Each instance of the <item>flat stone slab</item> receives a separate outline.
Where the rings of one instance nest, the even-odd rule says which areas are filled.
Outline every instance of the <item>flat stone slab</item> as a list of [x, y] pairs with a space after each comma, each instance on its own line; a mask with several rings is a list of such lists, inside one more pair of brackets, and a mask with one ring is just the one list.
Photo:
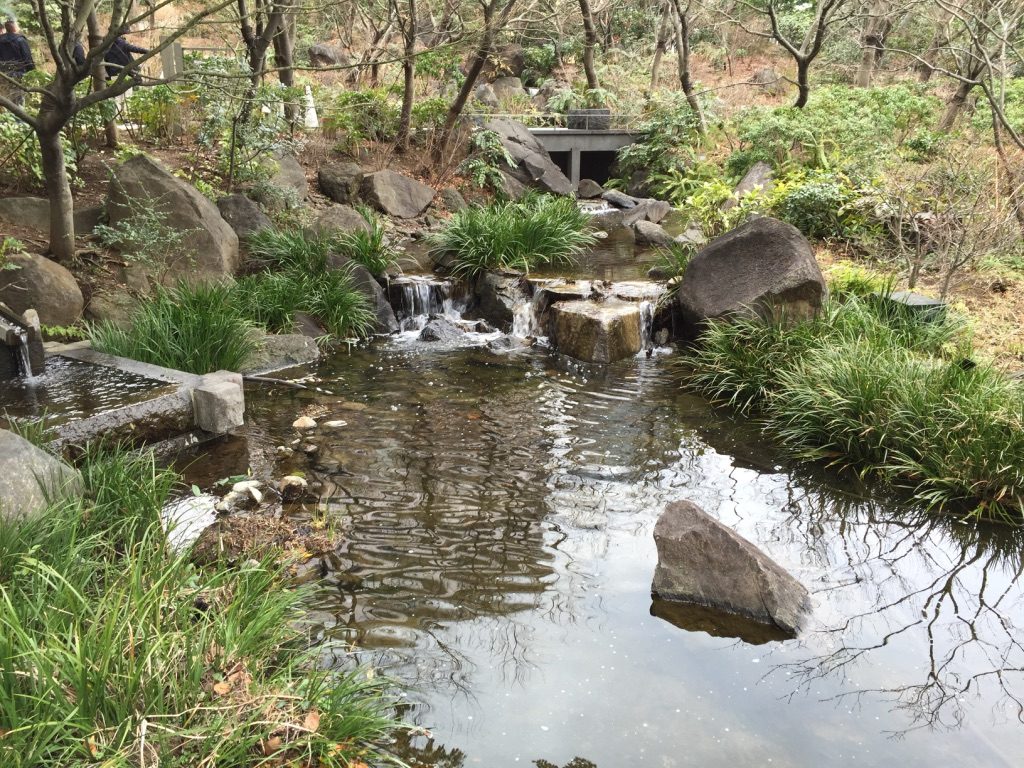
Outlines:
[[642, 349], [641, 316], [639, 305], [633, 303], [580, 301], [563, 301], [550, 306], [549, 334], [552, 345], [560, 352], [580, 360], [595, 363], [609, 363], [636, 355]]

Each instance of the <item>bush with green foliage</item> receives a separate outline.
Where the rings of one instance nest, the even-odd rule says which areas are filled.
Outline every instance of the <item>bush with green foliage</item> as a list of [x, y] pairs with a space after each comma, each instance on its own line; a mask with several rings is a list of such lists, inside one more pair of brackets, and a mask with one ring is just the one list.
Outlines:
[[540, 266], [574, 259], [597, 240], [589, 225], [589, 220], [573, 199], [543, 195], [530, 195], [519, 201], [498, 202], [486, 207], [472, 206], [453, 215], [443, 230], [429, 237], [434, 254], [445, 254], [451, 257], [451, 272], [458, 277], [473, 277], [489, 270], [513, 270], [527, 272]]
[[637, 126], [641, 136], [636, 142], [620, 150], [618, 154], [619, 176], [627, 179], [635, 172], [640, 171], [647, 178], [654, 180], [652, 192], [658, 192], [657, 175], [675, 172], [685, 173], [694, 163], [701, 140], [698, 130], [698, 119], [687, 102], [684, 94], [674, 91], [657, 94], [648, 105], [644, 120]]
[[503, 167], [513, 167], [517, 164], [504, 146], [499, 135], [494, 130], [482, 129], [474, 132], [470, 140], [471, 154], [459, 165], [458, 172], [470, 178], [477, 187], [491, 190], [496, 195], [503, 194], [504, 186]]
[[929, 507], [968, 510], [978, 517], [1024, 520], [1024, 389], [991, 367], [964, 362], [965, 344], [962, 325], [954, 317], [923, 319], [916, 313], [877, 296], [847, 298], [830, 303], [818, 319], [794, 325], [743, 319], [709, 325], [687, 372], [688, 383], [713, 399], [761, 416], [770, 432], [800, 457], [826, 461], [839, 468], [857, 468], [910, 490], [915, 499]]
[[816, 170], [807, 172], [797, 169], [776, 182], [768, 200], [771, 211], [779, 218], [793, 225], [808, 237], [822, 239], [830, 238], [849, 239], [866, 230], [870, 225], [870, 217], [865, 208], [871, 201], [871, 194], [858, 186], [844, 173]]
[[[18, 189], [40, 189], [44, 181], [39, 143], [33, 130], [5, 110], [0, 109], [0, 156], [3, 160], [3, 180], [6, 184]], [[70, 174], [73, 178], [77, 171], [77, 155], [68, 141], [62, 141], [66, 165]]]
[[330, 103], [322, 107], [322, 125], [327, 132], [337, 136], [342, 147], [349, 152], [355, 151], [364, 141], [388, 141], [394, 139], [398, 129], [400, 114], [400, 106], [392, 89], [383, 87], [339, 92]]
[[296, 762], [336, 768], [379, 759], [378, 746], [394, 726], [384, 681], [359, 670], [323, 670], [297, 621], [305, 592], [290, 583], [285, 563], [251, 561], [236, 567], [222, 561], [201, 567], [193, 564], [190, 552], [170, 548], [160, 514], [181, 480], [170, 471], [158, 468], [152, 453], [121, 450], [104, 453], [92, 447], [81, 464], [85, 498], [55, 502], [43, 514], [23, 521], [0, 518], [0, 701], [1, 751], [9, 768], [100, 765], [158, 765], [176, 768], [206, 764], [213, 755], [221, 768], [247, 768], [256, 764]]
[[103, 352], [191, 373], [204, 374], [219, 370], [239, 370], [258, 348], [258, 327], [236, 307], [233, 285], [224, 283], [179, 284], [172, 288], [158, 288], [153, 296], [139, 305], [129, 327], [120, 327], [109, 322], [100, 323], [89, 327], [89, 336], [95, 348]]

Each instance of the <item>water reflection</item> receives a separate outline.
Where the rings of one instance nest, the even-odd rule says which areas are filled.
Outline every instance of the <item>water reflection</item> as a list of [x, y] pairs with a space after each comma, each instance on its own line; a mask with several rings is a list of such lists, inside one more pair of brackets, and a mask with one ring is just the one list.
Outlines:
[[[356, 655], [409, 685], [410, 717], [432, 731], [406, 745], [413, 765], [526, 764], [540, 757], [562, 766], [581, 756], [605, 765], [829, 765], [965, 760], [967, 764], [1006, 765], [1024, 745], [1021, 728], [1021, 533], [920, 515], [897, 499], [870, 494], [856, 479], [787, 468], [753, 425], [728, 418], [678, 389], [667, 366], [642, 359], [598, 371], [540, 352], [508, 360], [477, 350], [438, 353], [416, 344], [366, 351], [326, 362], [318, 369], [338, 397], [293, 390], [258, 390], [248, 395], [255, 422], [276, 444], [291, 442], [290, 422], [300, 408], [316, 407], [320, 420], [342, 419], [344, 429], [319, 431], [311, 454], [300, 451], [279, 462], [276, 472], [300, 471], [323, 488], [322, 504], [347, 528], [346, 544], [323, 564], [322, 589], [310, 615], [336, 664]], [[651, 532], [665, 502], [689, 497], [761, 547], [804, 582], [816, 599], [810, 629], [788, 643], [724, 626], [714, 617], [651, 605], [650, 582], [656, 557]]]

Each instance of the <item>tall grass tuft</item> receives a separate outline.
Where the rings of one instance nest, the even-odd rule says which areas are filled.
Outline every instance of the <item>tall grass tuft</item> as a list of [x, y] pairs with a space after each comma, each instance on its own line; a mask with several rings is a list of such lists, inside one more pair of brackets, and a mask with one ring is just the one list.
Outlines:
[[315, 234], [296, 229], [284, 230], [266, 229], [252, 235], [248, 241], [250, 256], [256, 264], [267, 270], [298, 269], [319, 273], [328, 269], [330, 255], [343, 256], [363, 265], [375, 276], [381, 276], [396, 264], [395, 252], [388, 242], [385, 230], [379, 218], [372, 210], [362, 205], [359, 209], [368, 226], [368, 231], [360, 230], [342, 234], [332, 235]]
[[166, 367], [198, 374], [203, 374], [222, 369], [238, 370], [259, 346], [257, 327], [238, 311], [233, 300], [234, 285], [220, 283], [180, 284], [172, 288], [158, 288], [152, 298], [140, 305], [129, 327], [122, 328], [107, 322], [91, 326], [89, 336], [95, 348], [104, 352]]
[[335, 673], [319, 670], [301, 633], [293, 626], [301, 594], [290, 586], [281, 567], [269, 561], [232, 570], [226, 566], [199, 568], [168, 547], [158, 516], [178, 478], [156, 467], [151, 454], [90, 452], [84, 463], [85, 500], [67, 501], [31, 520], [0, 522], [0, 761], [11, 768], [43, 768], [72, 765], [245, 767], [258, 765], [347, 766], [360, 759], [374, 762], [375, 748], [393, 725], [381, 683], [357, 671]]
[[541, 195], [530, 195], [522, 200], [496, 203], [486, 207], [475, 206], [456, 213], [443, 230], [431, 236], [430, 243], [435, 254], [449, 254], [453, 259], [452, 274], [458, 277], [472, 277], [489, 270], [514, 270], [527, 272], [539, 266], [572, 260], [597, 240], [590, 228], [587, 216], [572, 199]]
[[747, 319], [709, 326], [685, 376], [690, 384], [713, 399], [761, 416], [770, 432], [798, 456], [874, 473], [893, 483], [910, 488], [916, 498], [931, 508], [966, 507], [979, 517], [1024, 522], [1024, 390], [993, 368], [964, 361], [964, 330], [955, 319], [927, 321], [875, 297], [851, 298], [831, 303], [818, 319], [790, 327]]

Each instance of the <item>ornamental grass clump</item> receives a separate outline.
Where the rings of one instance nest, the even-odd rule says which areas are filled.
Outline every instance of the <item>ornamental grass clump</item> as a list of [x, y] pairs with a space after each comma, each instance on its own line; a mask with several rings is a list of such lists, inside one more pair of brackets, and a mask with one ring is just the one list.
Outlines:
[[382, 682], [358, 670], [339, 672], [321, 670], [297, 622], [302, 595], [287, 579], [284, 565], [267, 560], [232, 567], [223, 562], [200, 568], [184, 553], [170, 549], [159, 514], [178, 483], [177, 475], [157, 467], [151, 453], [117, 451], [106, 453], [91, 449], [83, 461], [84, 499], [62, 501], [35, 518], [0, 522], [0, 763], [11, 768], [89, 765], [246, 768], [257, 765], [346, 766], [380, 757], [376, 749], [394, 725]]
[[966, 358], [963, 328], [955, 318], [924, 319], [893, 303], [871, 296], [830, 303], [818, 319], [790, 326], [747, 319], [709, 325], [686, 372], [687, 382], [713, 399], [757, 415], [775, 437], [800, 458], [826, 461], [833, 466], [874, 474], [911, 491], [915, 499], [934, 509], [969, 509], [975, 516], [1024, 523], [1024, 392], [1019, 384], [989, 366], [975, 364]]
[[139, 305], [129, 326], [123, 328], [107, 321], [90, 327], [89, 336], [94, 347], [103, 352], [191, 373], [203, 374], [219, 370], [238, 370], [259, 346], [259, 328], [239, 311], [234, 300], [234, 286], [226, 283], [179, 284], [172, 288], [158, 288], [152, 297]]
[[541, 266], [570, 261], [581, 254], [597, 240], [589, 225], [589, 219], [573, 199], [542, 195], [529, 195], [522, 200], [495, 203], [485, 207], [473, 206], [455, 214], [444, 229], [430, 238], [433, 254], [451, 257], [450, 271], [454, 276], [471, 278], [490, 270], [512, 270], [526, 272]]

